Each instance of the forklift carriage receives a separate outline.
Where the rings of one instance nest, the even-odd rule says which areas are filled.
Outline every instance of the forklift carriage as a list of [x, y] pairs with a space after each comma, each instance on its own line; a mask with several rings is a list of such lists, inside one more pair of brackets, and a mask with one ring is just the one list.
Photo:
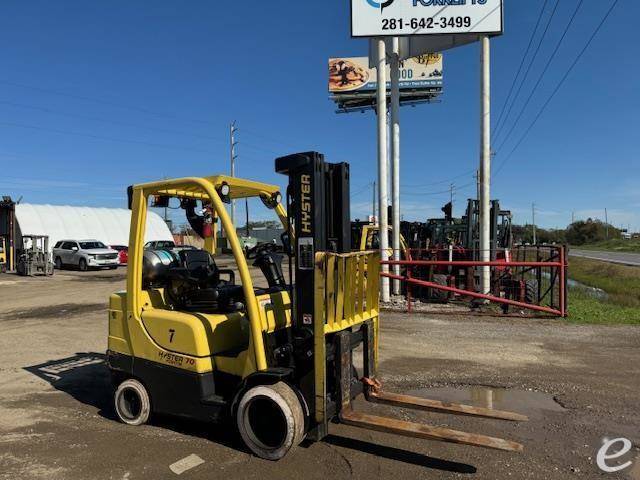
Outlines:
[[[328, 434], [329, 424], [336, 421], [359, 427], [410, 436], [518, 452], [523, 446], [514, 442], [355, 412], [351, 400], [364, 393], [366, 400], [408, 408], [515, 421], [526, 420], [522, 415], [383, 392], [376, 374], [379, 337], [379, 253], [370, 251], [350, 253], [349, 164], [326, 164], [322, 155], [311, 151], [276, 159], [276, 170], [289, 177], [285, 212], [277, 186], [225, 176], [166, 180], [129, 187], [129, 198], [132, 211], [126, 291], [111, 295], [109, 311], [108, 361], [114, 383], [114, 405], [121, 422], [141, 426], [153, 412], [190, 417], [205, 421], [232, 420], [248, 448], [263, 459], [278, 460], [305, 438], [318, 441]], [[150, 198], [179, 198], [190, 222], [205, 239], [205, 250], [185, 250], [178, 253], [165, 250], [144, 250], [144, 227]], [[272, 244], [260, 244], [245, 255], [225, 205], [232, 199], [258, 197], [278, 215], [285, 229], [283, 257]], [[235, 271], [218, 269], [215, 258], [215, 224], [220, 220], [235, 262], [240, 284], [235, 284]], [[247, 260], [261, 269], [269, 287], [254, 287]], [[360, 376], [352, 363], [353, 350], [362, 344], [364, 370]], [[290, 278], [286, 281], [281, 264], [284, 257], [288, 257]], [[196, 201], [202, 205], [202, 216], [196, 215]]]

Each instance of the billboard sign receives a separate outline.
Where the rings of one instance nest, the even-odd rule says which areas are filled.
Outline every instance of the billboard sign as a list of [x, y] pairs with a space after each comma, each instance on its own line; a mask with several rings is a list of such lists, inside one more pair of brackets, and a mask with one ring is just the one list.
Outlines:
[[501, 34], [503, 29], [503, 0], [351, 0], [351, 33], [353, 37], [372, 37], [393, 36], [471, 34]]
[[[369, 68], [369, 57], [357, 57], [355, 58], [333, 58], [329, 60], [329, 91], [333, 96], [349, 95], [364, 93], [374, 95], [377, 88], [377, 68]], [[442, 89], [443, 81], [443, 59], [441, 54], [437, 53], [413, 57], [400, 62], [400, 84], [401, 96], [403, 91], [416, 91], [425, 90], [432, 91]], [[387, 67], [387, 78], [390, 78], [389, 67]], [[386, 86], [391, 87], [388, 81]]]

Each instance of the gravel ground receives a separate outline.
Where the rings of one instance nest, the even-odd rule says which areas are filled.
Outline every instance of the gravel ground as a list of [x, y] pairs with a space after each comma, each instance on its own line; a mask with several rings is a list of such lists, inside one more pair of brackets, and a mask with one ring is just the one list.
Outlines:
[[[524, 453], [515, 454], [400, 437], [337, 425], [323, 442], [304, 445], [277, 464], [258, 459], [247, 452], [228, 426], [220, 426], [156, 417], [151, 425], [130, 428], [114, 420], [107, 371], [102, 360], [106, 345], [106, 302], [109, 294], [124, 287], [124, 270], [93, 272], [57, 272], [53, 278], [22, 279], [8, 274], [0, 277], [0, 479], [102, 479], [175, 478], [170, 465], [194, 454], [205, 462], [182, 473], [181, 477], [194, 479], [227, 478], [429, 478], [527, 479], [608, 478], [640, 479], [640, 417], [636, 407], [640, 393], [640, 327], [574, 326], [558, 320], [476, 317], [454, 312], [449, 315], [382, 313], [380, 374], [387, 390], [478, 404], [493, 402], [494, 406], [530, 415], [530, 422], [520, 424], [408, 411], [357, 402], [357, 409], [516, 440], [526, 445]], [[594, 460], [604, 438], [628, 437], [635, 446], [627, 458], [634, 464], [620, 473], [605, 475], [598, 470]]]

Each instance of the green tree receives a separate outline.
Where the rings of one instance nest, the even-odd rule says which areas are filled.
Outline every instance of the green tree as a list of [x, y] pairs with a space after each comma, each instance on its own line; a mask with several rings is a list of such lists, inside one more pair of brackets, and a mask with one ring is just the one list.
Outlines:
[[[622, 235], [620, 230], [599, 220], [594, 220], [590, 218], [585, 221], [581, 221], [575, 222], [568, 227], [566, 231], [566, 238], [569, 243], [573, 245], [584, 245], [604, 241], [608, 239], [618, 238]], [[607, 237], [608, 230], [608, 238]]]

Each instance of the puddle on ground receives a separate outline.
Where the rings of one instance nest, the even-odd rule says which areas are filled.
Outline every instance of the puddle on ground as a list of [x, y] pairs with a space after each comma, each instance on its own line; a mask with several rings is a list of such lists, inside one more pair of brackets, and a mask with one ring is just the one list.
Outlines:
[[430, 388], [411, 391], [406, 394], [452, 403], [465, 404], [469, 405], [530, 415], [547, 411], [563, 412], [567, 410], [554, 400], [553, 395], [541, 392], [505, 389], [493, 388], [481, 386], [464, 387]]

